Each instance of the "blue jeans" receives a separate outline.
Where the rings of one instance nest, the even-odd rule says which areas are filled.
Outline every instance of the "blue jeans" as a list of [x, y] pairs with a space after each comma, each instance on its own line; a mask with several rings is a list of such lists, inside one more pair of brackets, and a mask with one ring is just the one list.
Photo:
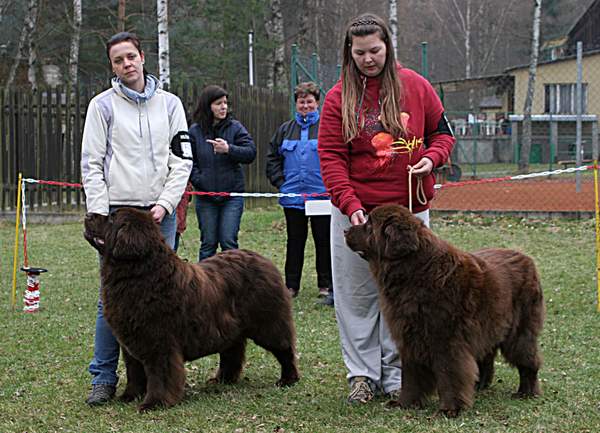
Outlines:
[[[101, 298], [102, 282], [100, 285], [98, 306], [96, 322], [94, 356], [89, 366], [88, 370], [93, 377], [92, 382], [93, 385], [102, 384], [116, 385], [118, 381], [118, 377], [116, 373], [120, 351], [120, 347], [103, 315], [103, 306]], [[166, 214], [161, 223], [160, 229], [168, 245], [173, 247], [175, 239], [176, 227], [176, 215], [174, 211], [171, 215]], [[100, 265], [103, 259], [100, 255]], [[111, 208], [111, 212], [115, 209]]]
[[201, 234], [201, 245], [199, 251], [199, 260], [203, 260], [216, 254], [219, 244], [222, 251], [238, 248], [238, 235], [244, 204], [243, 197], [233, 197], [218, 201], [208, 198], [197, 196], [195, 205], [196, 213]]

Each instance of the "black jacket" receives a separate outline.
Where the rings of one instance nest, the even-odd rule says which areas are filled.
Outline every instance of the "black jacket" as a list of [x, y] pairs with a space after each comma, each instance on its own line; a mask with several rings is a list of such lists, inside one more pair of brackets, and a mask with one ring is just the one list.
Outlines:
[[[255, 160], [256, 154], [256, 148], [252, 138], [244, 126], [238, 121], [228, 117], [217, 124], [205, 135], [199, 125], [194, 122], [189, 131], [193, 141], [193, 166], [190, 179], [196, 191], [213, 192], [244, 192], [244, 176], [241, 164], [248, 164]], [[206, 139], [223, 138], [229, 145], [229, 152], [225, 154], [215, 154], [212, 145], [206, 142]]]

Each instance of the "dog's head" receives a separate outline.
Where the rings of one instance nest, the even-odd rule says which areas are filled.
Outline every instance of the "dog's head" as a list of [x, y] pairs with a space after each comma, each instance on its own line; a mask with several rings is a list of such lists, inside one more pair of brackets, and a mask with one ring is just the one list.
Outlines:
[[141, 259], [148, 256], [153, 252], [161, 248], [164, 241], [158, 225], [154, 221], [150, 212], [131, 208], [122, 208], [117, 210], [109, 216], [105, 230], [104, 245], [105, 257], [112, 258], [122, 261], [132, 261]]
[[105, 231], [107, 227], [108, 220], [108, 216], [93, 213], [89, 213], [85, 215], [84, 224], [84, 230], [83, 237], [89, 242], [91, 246], [98, 250], [100, 254], [104, 254], [104, 245]]
[[352, 226], [345, 232], [346, 242], [349, 247], [367, 260], [390, 259], [398, 259], [415, 252], [419, 249], [418, 229], [422, 226], [422, 222], [403, 206], [395, 205], [384, 205], [376, 208], [370, 213], [365, 224]]

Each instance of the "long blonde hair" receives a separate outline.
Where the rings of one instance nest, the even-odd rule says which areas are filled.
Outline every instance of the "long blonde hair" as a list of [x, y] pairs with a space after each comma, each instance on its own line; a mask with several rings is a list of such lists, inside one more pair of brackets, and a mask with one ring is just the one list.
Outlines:
[[380, 120], [383, 126], [395, 139], [402, 136], [404, 132], [400, 119], [402, 87], [396, 71], [396, 65], [394, 49], [392, 45], [390, 29], [381, 18], [373, 14], [363, 14], [351, 20], [346, 30], [343, 51], [342, 76], [342, 123], [344, 139], [348, 142], [357, 136], [364, 122], [364, 118], [360, 125], [358, 121], [362, 107], [365, 92], [366, 78], [362, 76], [352, 57], [352, 38], [356, 36], [360, 37], [377, 33], [386, 46], [386, 60], [381, 75], [381, 81], [380, 94], [382, 95]]

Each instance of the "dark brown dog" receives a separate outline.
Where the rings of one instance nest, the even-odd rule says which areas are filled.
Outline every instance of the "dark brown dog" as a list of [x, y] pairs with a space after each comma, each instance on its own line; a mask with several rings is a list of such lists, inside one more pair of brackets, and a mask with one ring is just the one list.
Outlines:
[[103, 254], [102, 275], [104, 314], [122, 348], [127, 372], [127, 386], [120, 398], [125, 401], [131, 401], [146, 394], [139, 411], [151, 409], [158, 405], [171, 406], [179, 402], [184, 394], [185, 377], [184, 362], [215, 353], [220, 353], [220, 365], [212, 381], [232, 383], [239, 379], [243, 366], [247, 338], [271, 352], [281, 364], [281, 376], [276, 385], [283, 386], [290, 385], [300, 380], [296, 363], [295, 332], [292, 315], [291, 297], [285, 286], [280, 273], [273, 263], [256, 253], [245, 250], [226, 251], [196, 265], [183, 261], [166, 245], [158, 227], [148, 212], [123, 207], [109, 217], [87, 215], [85, 222], [85, 238]]
[[370, 212], [367, 223], [351, 227], [346, 234], [347, 245], [367, 260], [379, 286], [382, 312], [400, 352], [402, 363], [402, 388], [398, 399], [389, 405], [405, 408], [423, 406], [426, 396], [437, 390], [440, 400], [440, 411], [450, 417], [457, 416], [461, 410], [472, 406], [475, 387], [482, 389], [488, 387], [493, 377], [495, 356], [498, 348], [509, 363], [519, 369], [520, 383], [516, 396], [528, 397], [540, 394], [537, 374], [542, 361], [536, 340], [542, 328], [545, 312], [541, 286], [534, 262], [527, 256], [511, 249], [487, 249], [469, 253], [460, 250], [439, 238], [403, 206], [385, 205]]

